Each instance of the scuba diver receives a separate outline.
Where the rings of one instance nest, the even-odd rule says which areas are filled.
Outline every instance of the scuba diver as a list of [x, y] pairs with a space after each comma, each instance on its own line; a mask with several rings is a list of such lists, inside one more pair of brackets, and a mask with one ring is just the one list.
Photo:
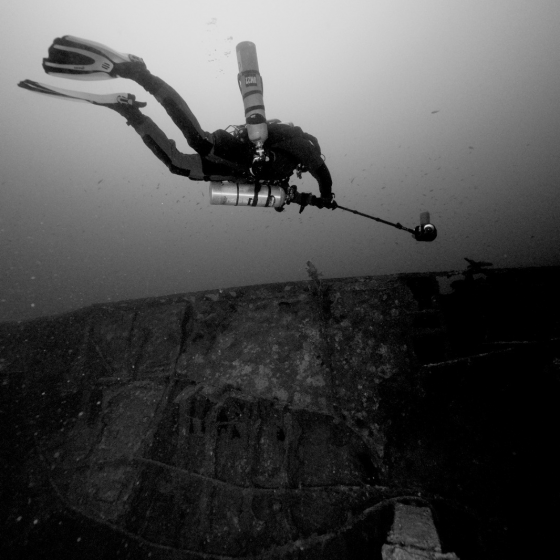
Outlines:
[[48, 52], [48, 58], [43, 59], [43, 68], [48, 75], [81, 80], [100, 80], [120, 77], [133, 80], [157, 99], [180, 130], [196, 154], [184, 154], [178, 151], [173, 140], [169, 139], [157, 125], [139, 110], [147, 104], [137, 101], [132, 93], [100, 95], [54, 88], [27, 79], [17, 84], [22, 88], [52, 96], [83, 101], [109, 108], [120, 114], [139, 135], [148, 147], [173, 173], [197, 181], [220, 181], [273, 184], [288, 189], [288, 182], [295, 170], [300, 178], [302, 172], [308, 171], [318, 182], [320, 197], [294, 191], [299, 198], [296, 202], [303, 208], [308, 205], [335, 210], [337, 206], [332, 191], [331, 175], [321, 155], [321, 150], [317, 139], [296, 126], [275, 120], [266, 121], [268, 135], [257, 156], [245, 125], [233, 126], [233, 132], [219, 129], [211, 133], [203, 130], [187, 104], [177, 92], [161, 79], [151, 74], [143, 60], [135, 55], [121, 53], [95, 42], [67, 35], [55, 39]]

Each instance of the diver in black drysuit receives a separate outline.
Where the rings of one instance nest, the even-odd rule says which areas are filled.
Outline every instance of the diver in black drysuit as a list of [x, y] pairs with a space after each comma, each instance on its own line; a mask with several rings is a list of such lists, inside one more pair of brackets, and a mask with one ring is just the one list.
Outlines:
[[336, 208], [332, 191], [331, 175], [321, 156], [321, 150], [317, 139], [299, 127], [274, 121], [268, 121], [268, 137], [263, 146], [266, 159], [255, 157], [254, 145], [249, 139], [245, 126], [235, 127], [235, 135], [220, 129], [211, 133], [203, 130], [197, 119], [181, 96], [163, 80], [151, 74], [142, 59], [134, 55], [120, 53], [99, 43], [70, 36], [55, 39], [49, 50], [49, 57], [43, 60], [43, 68], [49, 75], [82, 80], [115, 78], [119, 77], [133, 80], [155, 97], [178, 127], [196, 154], [184, 154], [178, 151], [173, 140], [169, 139], [157, 125], [139, 110], [147, 104], [136, 101], [133, 94], [123, 94], [103, 96], [63, 90], [26, 80], [20, 86], [39, 93], [79, 99], [110, 108], [121, 114], [140, 136], [153, 153], [175, 174], [185, 176], [192, 180], [246, 182], [266, 182], [286, 186], [294, 171], [309, 171], [319, 184], [320, 198], [306, 195], [305, 203], [324, 208]]

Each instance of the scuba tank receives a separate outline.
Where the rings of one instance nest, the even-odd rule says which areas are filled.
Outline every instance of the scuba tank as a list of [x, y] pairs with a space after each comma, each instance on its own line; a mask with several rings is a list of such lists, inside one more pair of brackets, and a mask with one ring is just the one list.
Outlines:
[[269, 185], [258, 183], [254, 184], [229, 182], [225, 183], [219, 182], [210, 182], [210, 203], [213, 205], [226, 205], [281, 208], [285, 204], [287, 196], [285, 191], [282, 187]]
[[268, 133], [263, 96], [263, 85], [262, 78], [259, 72], [258, 62], [255, 44], [249, 41], [245, 41], [238, 44], [236, 48], [239, 72], [238, 77], [238, 82], [244, 105], [245, 112], [246, 126], [249, 138], [255, 145], [257, 151], [262, 151], [264, 143], [268, 137]]

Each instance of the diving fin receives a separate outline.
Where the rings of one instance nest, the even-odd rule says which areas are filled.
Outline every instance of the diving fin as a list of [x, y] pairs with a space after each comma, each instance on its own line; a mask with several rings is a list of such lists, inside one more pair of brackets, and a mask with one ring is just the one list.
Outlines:
[[118, 52], [97, 42], [66, 35], [61, 38], [56, 38], [48, 51], [48, 58], [43, 58], [43, 69], [47, 74], [58, 77], [82, 80], [101, 80], [122, 77], [129, 77], [139, 71], [146, 70], [145, 64], [141, 58], [134, 55]]
[[84, 92], [68, 90], [53, 87], [30, 80], [25, 80], [18, 83], [18, 86], [33, 92], [42, 94], [57, 98], [66, 100], [91, 103], [95, 105], [112, 106], [127, 105], [138, 108], [145, 107], [148, 103], [136, 101], [135, 95], [128, 93], [101, 94], [95, 94]]

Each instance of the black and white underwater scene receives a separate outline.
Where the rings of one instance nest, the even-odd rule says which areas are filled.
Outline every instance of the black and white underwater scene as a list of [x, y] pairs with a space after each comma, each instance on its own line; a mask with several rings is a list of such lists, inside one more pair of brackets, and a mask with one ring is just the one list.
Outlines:
[[21, 0], [4, 9], [2, 35], [0, 212], [0, 555], [3, 559], [162, 560], [421, 560], [492, 559], [548, 555], [547, 506], [558, 496], [551, 472], [560, 368], [560, 33], [560, 4], [553, 0], [350, 0], [346, 2], [243, 0], [78, 3], [67, 0]]

